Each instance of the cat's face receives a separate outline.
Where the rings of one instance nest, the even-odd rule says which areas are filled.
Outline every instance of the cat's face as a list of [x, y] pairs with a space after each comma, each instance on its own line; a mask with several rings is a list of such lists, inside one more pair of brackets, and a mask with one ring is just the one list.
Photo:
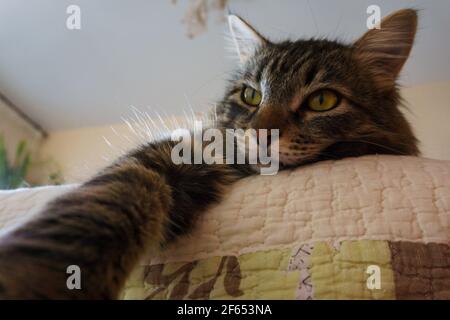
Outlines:
[[416, 13], [411, 10], [402, 10], [384, 19], [381, 24], [381, 29], [369, 31], [353, 45], [345, 45], [334, 41], [318, 40], [272, 43], [265, 39], [241, 18], [230, 16], [230, 28], [240, 59], [240, 66], [231, 81], [224, 99], [217, 109], [219, 125], [230, 128], [280, 129], [279, 143], [280, 163], [286, 167], [326, 158], [335, 158], [374, 153], [417, 154], [416, 139], [398, 107], [399, 100], [396, 79], [411, 49], [416, 29]]

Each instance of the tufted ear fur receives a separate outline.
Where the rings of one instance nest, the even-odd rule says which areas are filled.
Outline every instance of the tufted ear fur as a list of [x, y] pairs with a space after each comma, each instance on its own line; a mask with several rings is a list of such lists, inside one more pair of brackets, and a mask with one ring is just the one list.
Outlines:
[[360, 61], [361, 65], [370, 68], [378, 75], [379, 80], [386, 81], [385, 85], [393, 84], [407, 59], [413, 45], [417, 27], [417, 11], [410, 9], [406, 9], [395, 12], [381, 20], [380, 29], [373, 29], [368, 31], [358, 40], [354, 44], [354, 50], [355, 58]]
[[267, 43], [267, 40], [258, 33], [252, 26], [239, 16], [230, 14], [228, 17], [228, 20], [231, 36], [241, 63], [245, 63], [254, 53], [259, 47]]

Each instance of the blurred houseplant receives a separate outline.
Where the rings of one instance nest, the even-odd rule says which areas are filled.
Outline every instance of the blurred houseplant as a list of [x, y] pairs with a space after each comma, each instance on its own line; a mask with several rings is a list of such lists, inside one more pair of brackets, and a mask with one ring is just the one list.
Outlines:
[[0, 189], [13, 189], [26, 186], [28, 185], [25, 180], [26, 175], [28, 171], [30, 164], [31, 157], [29, 152], [27, 150], [27, 145], [25, 141], [21, 141], [18, 145], [16, 150], [15, 158], [10, 165], [7, 155], [4, 137], [0, 134]]

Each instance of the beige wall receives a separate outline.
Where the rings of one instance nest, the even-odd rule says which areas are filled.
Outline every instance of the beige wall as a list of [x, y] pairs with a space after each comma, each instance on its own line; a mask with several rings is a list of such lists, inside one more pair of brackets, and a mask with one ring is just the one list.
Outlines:
[[[52, 158], [60, 164], [67, 182], [81, 181], [93, 174], [100, 168], [106, 165], [121, 153], [121, 150], [127, 150], [139, 144], [139, 138], [131, 132], [125, 124], [114, 125], [116, 133], [109, 126], [53, 132], [45, 142], [41, 153], [44, 158]], [[401, 89], [409, 110], [405, 110], [406, 115], [413, 125], [416, 133], [421, 143], [422, 152], [425, 157], [450, 160], [450, 82], [445, 82]], [[111, 145], [106, 142], [104, 137], [109, 141]]]
[[33, 165], [37, 165], [37, 150], [39, 149], [43, 136], [43, 134], [34, 128], [7, 105], [4, 101], [0, 99], [0, 133], [4, 138], [9, 161], [13, 161], [17, 145], [23, 140], [27, 142], [28, 149], [31, 153], [32, 165], [31, 171], [28, 175], [27, 179], [30, 183], [36, 180], [40, 180], [33, 175]]
[[[42, 145], [40, 152], [41, 158], [46, 162], [52, 161], [58, 163], [60, 168], [64, 175], [64, 181], [67, 183], [82, 181], [96, 173], [100, 169], [108, 165], [115, 159], [129, 150], [134, 148], [146, 142], [152, 140], [165, 132], [169, 132], [165, 127], [170, 129], [181, 126], [186, 127], [191, 127], [186, 124], [186, 120], [181, 118], [176, 120], [172, 119], [167, 119], [163, 125], [157, 120], [153, 127], [148, 120], [146, 127], [138, 122], [132, 125], [134, 131], [130, 130], [130, 126], [124, 123], [98, 127], [84, 128], [51, 132], [49, 136]], [[154, 137], [145, 135], [150, 131]]]
[[415, 132], [421, 143], [420, 148], [423, 156], [436, 159], [441, 159], [450, 160], [450, 82], [441, 82], [407, 88], [402, 89], [402, 94], [411, 112], [405, 111], [406, 115], [415, 129]]
[[42, 136], [40, 132], [36, 130], [9, 107], [8, 107], [4, 101], [0, 99], [0, 135], [4, 135], [6, 147], [9, 155], [13, 154], [17, 145], [21, 140], [25, 140], [29, 142], [29, 146], [34, 150], [39, 147], [39, 143]]
[[[122, 124], [112, 126], [118, 135], [115, 134], [111, 126], [84, 128], [72, 130], [59, 131], [51, 133], [41, 148], [41, 158], [48, 160], [52, 159], [58, 163], [64, 175], [65, 182], [77, 182], [82, 181], [94, 173], [99, 169], [109, 164], [113, 159], [121, 154], [120, 149], [130, 149], [137, 145], [137, 138], [134, 143], [127, 143], [127, 140], [118, 137], [120, 134], [132, 136], [128, 131], [127, 125]], [[106, 142], [105, 137], [111, 144], [111, 146]]]

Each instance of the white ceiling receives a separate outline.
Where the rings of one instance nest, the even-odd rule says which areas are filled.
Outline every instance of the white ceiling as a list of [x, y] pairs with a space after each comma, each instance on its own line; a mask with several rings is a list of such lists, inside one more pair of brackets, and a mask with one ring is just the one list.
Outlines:
[[[181, 20], [185, 12], [187, 1], [178, 0], [175, 6], [171, 0], [148, 1], [144, 0], [0, 0], [0, 90], [29, 116], [46, 130], [50, 130], [119, 123], [122, 117], [131, 115], [131, 105], [143, 110], [154, 110], [167, 115], [180, 114], [191, 103], [193, 110], [204, 110], [220, 96], [228, 72], [232, 69], [234, 61], [226, 51], [224, 37], [226, 26], [216, 15], [211, 18], [208, 31], [192, 40], [187, 38]], [[366, 27], [366, 8], [375, 1], [348, 0], [341, 1], [309, 0], [230, 0], [230, 9], [246, 18], [271, 39], [325, 36], [351, 41], [364, 32]], [[403, 84], [410, 85], [450, 79], [450, 0], [418, 1], [397, 0], [386, 1], [376, 1], [384, 15], [399, 8], [410, 7], [421, 9], [420, 31], [412, 56], [403, 73]], [[66, 9], [71, 3], [81, 6], [82, 30], [70, 31], [65, 27]]]

